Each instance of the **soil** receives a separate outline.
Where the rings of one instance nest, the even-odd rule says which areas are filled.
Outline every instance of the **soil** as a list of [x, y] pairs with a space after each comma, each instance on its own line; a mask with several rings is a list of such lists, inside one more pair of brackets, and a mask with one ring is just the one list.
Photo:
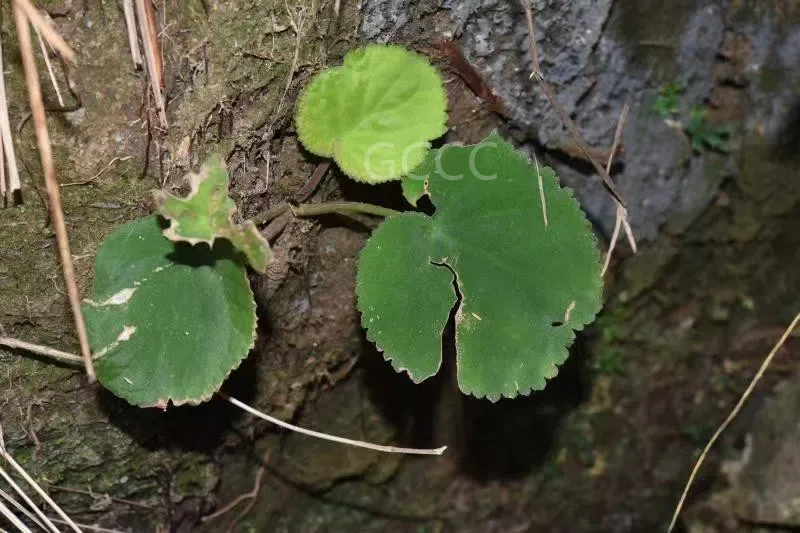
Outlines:
[[[333, 434], [412, 446], [451, 445], [440, 459], [389, 456], [287, 434], [216, 399], [197, 407], [140, 410], [87, 383], [83, 373], [19, 352], [0, 350], [0, 421], [8, 450], [76, 520], [125, 531], [200, 531], [529, 532], [650, 532], [664, 529], [696, 454], [732, 405], [798, 304], [800, 251], [796, 229], [800, 223], [797, 147], [797, 73], [778, 63], [753, 75], [748, 66], [766, 54], [739, 22], [779, 16], [785, 25], [771, 28], [775, 42], [788, 42], [800, 19], [796, 2], [724, 2], [722, 23], [708, 26], [703, 56], [687, 68], [669, 52], [698, 19], [689, 15], [703, 2], [686, 1], [671, 7], [673, 25], [644, 24], [649, 9], [620, 7], [621, 2], [596, 2], [605, 17], [597, 28], [628, 44], [649, 40], [663, 45], [637, 46], [627, 70], [604, 64], [613, 79], [631, 79], [625, 90], [657, 92], [657, 86], [686, 68], [704, 75], [690, 84], [715, 122], [735, 124], [737, 141], [730, 154], [691, 154], [684, 139], [652, 117], [635, 122], [641, 145], [633, 145], [622, 176], [623, 191], [638, 190], [635, 223], [645, 236], [638, 254], [619, 250], [606, 288], [606, 307], [597, 322], [577, 340], [571, 357], [544, 392], [494, 404], [459, 395], [447, 371], [419, 386], [393, 371], [362, 334], [353, 290], [357, 254], [375, 221], [328, 217], [312, 220], [291, 218], [272, 242], [276, 257], [265, 276], [250, 274], [260, 313], [256, 349], [223, 387], [227, 392], [274, 416]], [[301, 191], [320, 161], [299, 146], [291, 119], [296, 94], [314, 73], [336, 62], [365, 37], [400, 40], [430, 57], [445, 73], [452, 127], [443, 141], [477, 142], [495, 128], [539, 154], [579, 190], [602, 236], [608, 234], [607, 196], [588, 182], [587, 170], [543, 134], [534, 118], [547, 117], [536, 97], [509, 103], [516, 116], [501, 117], [476, 97], [436, 45], [441, 29], [455, 17], [475, 32], [488, 17], [427, 2], [365, 2], [363, 13], [346, 1], [337, 16], [332, 2], [250, 0], [155, 2], [161, 24], [169, 129], [159, 129], [144, 73], [132, 69], [121, 8], [114, 2], [46, 2], [60, 32], [78, 51], [79, 63], [68, 71], [83, 107], [71, 113], [50, 113], [49, 121], [61, 184], [92, 180], [61, 189], [81, 291], [87, 293], [95, 248], [114, 227], [152, 211], [151, 189], [186, 190], [185, 173], [214, 151], [225, 156], [232, 179], [231, 193], [244, 217], [253, 217]], [[15, 139], [23, 173], [23, 201], [0, 210], [0, 324], [7, 335], [76, 352], [76, 344], [46, 209], [36, 190], [43, 190], [32, 128], [28, 121]], [[793, 373], [794, 339], [759, 387], [759, 393], [710, 458], [693, 491], [696, 499], [720, 482], [719, 461], [736, 453], [770, 388]], [[359, 186], [332, 168], [310, 201], [346, 198], [401, 208], [397, 186]], [[6, 5], [0, 7], [12, 125], [26, 117], [27, 105], [12, 20]], [[459, 33], [454, 40], [507, 101], [518, 95], [501, 77], [520, 73], [481, 59], [478, 46]], [[563, 94], [584, 117], [623, 99], [609, 80], [600, 99], [571, 89]], [[644, 155], [662, 150], [668, 177], [635, 185], [636, 168], [663, 168]], [[203, 520], [255, 486], [259, 491], [246, 515], [236, 518], [245, 504], [210, 520]], [[583, 120], [595, 140], [616, 122], [605, 109], [606, 126]], [[599, 37], [592, 54], [578, 54], [573, 61], [589, 64], [607, 51]], [[481, 10], [502, 13], [508, 8], [489, 1]], [[42, 77], [48, 103], [56, 98], [48, 79]], [[555, 37], [547, 50], [554, 55], [562, 43]], [[404, 22], [388, 8], [403, 10]], [[775, 101], [786, 111], [772, 114]]]

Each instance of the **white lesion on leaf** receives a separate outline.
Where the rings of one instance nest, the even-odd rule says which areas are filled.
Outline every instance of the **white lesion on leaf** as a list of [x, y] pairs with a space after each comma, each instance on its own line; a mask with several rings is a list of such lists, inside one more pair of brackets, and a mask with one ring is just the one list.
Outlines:
[[137, 289], [139, 283], [137, 281], [133, 287], [122, 289], [105, 300], [99, 303], [89, 299], [84, 300], [86, 304], [96, 308], [114, 305], [123, 305], [127, 303], [134, 294]]
[[137, 330], [136, 326], [130, 325], [124, 325], [122, 332], [118, 336], [115, 341], [100, 350], [93, 355], [93, 359], [97, 360], [118, 347], [121, 343], [129, 341]]
[[573, 299], [568, 306], [565, 312], [564, 319], [564, 324], [568, 323], [572, 312], [574, 309], [576, 304], [576, 300]]

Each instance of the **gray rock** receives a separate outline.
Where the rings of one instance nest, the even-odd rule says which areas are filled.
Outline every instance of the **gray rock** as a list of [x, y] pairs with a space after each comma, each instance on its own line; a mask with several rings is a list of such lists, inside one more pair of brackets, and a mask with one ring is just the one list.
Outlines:
[[766, 402], [759, 411], [752, 432], [752, 446], [749, 460], [740, 473], [736, 490], [735, 509], [739, 518], [754, 523], [760, 523], [789, 528], [800, 527], [800, 444], [800, 376], [784, 384], [772, 398]]

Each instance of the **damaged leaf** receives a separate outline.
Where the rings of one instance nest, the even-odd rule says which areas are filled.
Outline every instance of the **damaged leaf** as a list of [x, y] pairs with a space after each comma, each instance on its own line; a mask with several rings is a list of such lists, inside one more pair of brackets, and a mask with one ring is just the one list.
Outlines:
[[83, 307], [98, 380], [111, 391], [135, 405], [166, 407], [169, 401], [175, 404], [199, 403], [210, 398], [229, 374], [246, 356], [253, 343], [256, 323], [255, 304], [240, 256], [226, 239], [215, 240], [213, 247], [170, 241], [162, 235], [166, 222], [156, 215], [121, 226], [104, 240], [95, 258], [95, 273], [90, 298], [84, 301]]
[[358, 303], [367, 335], [398, 370], [406, 370], [416, 383], [436, 374], [441, 364], [442, 334], [454, 305], [458, 380], [461, 391], [494, 400], [542, 389], [566, 358], [575, 333], [593, 320], [601, 306], [602, 281], [598, 247], [591, 227], [569, 189], [560, 187], [552, 169], [540, 168], [548, 221], [545, 225], [538, 186], [539, 172], [522, 155], [495, 134], [476, 146], [446, 146], [431, 153], [426, 162], [402, 183], [406, 197], [413, 203], [427, 193], [437, 210], [431, 218], [419, 213], [405, 213], [387, 218], [373, 234], [359, 257], [357, 287]]
[[376, 183], [400, 178], [422, 162], [430, 149], [430, 141], [446, 132], [446, 97], [440, 74], [424, 57], [398, 46], [374, 44], [348, 53], [342, 66], [331, 68], [317, 75], [305, 88], [298, 101], [296, 120], [298, 135], [305, 148], [316, 155], [333, 158], [344, 172], [356, 180]]
[[232, 216], [236, 211], [236, 205], [228, 195], [229, 178], [224, 163], [218, 156], [214, 156], [205, 163], [198, 172], [189, 175], [191, 191], [187, 198], [179, 198], [163, 191], [155, 191], [155, 198], [161, 215], [171, 221], [171, 225], [163, 234], [172, 241], [185, 241], [191, 244], [203, 242], [213, 245], [216, 239], [221, 237], [227, 239], [240, 251], [244, 253], [253, 269], [261, 273], [265, 272], [271, 256], [271, 251], [268, 243], [250, 220], [236, 225], [232, 220]]

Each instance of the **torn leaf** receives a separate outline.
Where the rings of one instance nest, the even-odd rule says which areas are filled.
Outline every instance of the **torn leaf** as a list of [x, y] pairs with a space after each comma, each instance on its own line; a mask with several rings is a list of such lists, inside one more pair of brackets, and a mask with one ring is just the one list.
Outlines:
[[[602, 305], [602, 282], [599, 251], [590, 225], [570, 190], [561, 187], [551, 168], [537, 169], [500, 136], [493, 135], [475, 146], [446, 146], [431, 153], [426, 161], [402, 182], [405, 196], [413, 204], [426, 193], [437, 209], [432, 216], [409, 212], [389, 217], [377, 228], [359, 256], [357, 284], [358, 304], [368, 336], [398, 370], [406, 371], [418, 383], [438, 372], [442, 357], [442, 334], [454, 306], [458, 380], [461, 391], [494, 400], [542, 389], [566, 358], [576, 331], [592, 321]], [[549, 224], [544, 224], [538, 184], [541, 177]]]
[[170, 227], [164, 232], [164, 236], [173, 241], [185, 241], [191, 244], [204, 242], [212, 246], [217, 238], [226, 238], [241, 252], [246, 256], [253, 269], [264, 274], [272, 254], [269, 245], [251, 221], [240, 224], [233, 223], [232, 216], [236, 211], [236, 205], [228, 195], [229, 177], [223, 161], [217, 156], [212, 156], [197, 172], [189, 175], [191, 191], [188, 197], [180, 198], [163, 191], [154, 191], [155, 199], [159, 209], [159, 213], [171, 222]]

